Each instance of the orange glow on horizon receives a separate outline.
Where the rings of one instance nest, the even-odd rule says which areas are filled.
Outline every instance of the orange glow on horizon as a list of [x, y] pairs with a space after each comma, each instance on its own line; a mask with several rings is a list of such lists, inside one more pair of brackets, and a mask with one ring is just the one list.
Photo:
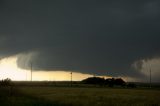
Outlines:
[[[30, 81], [31, 79], [31, 74], [30, 70], [20, 69], [17, 65], [16, 60], [17, 62], [17, 58], [16, 56], [12, 56], [14, 57], [5, 58], [1, 60], [0, 61], [0, 81], [1, 79], [10, 78], [12, 80], [19, 80]], [[50, 81], [63, 81], [70, 80], [70, 72], [62, 71], [44, 71], [46, 70], [34, 71], [33, 69], [32, 75], [32, 79], [36, 81], [45, 81], [43, 80]], [[73, 72], [72, 77], [73, 80], [77, 81], [93, 76], [89, 74], [84, 74], [76, 72]]]
[[[31, 71], [29, 70], [22, 69], [18, 67], [17, 66], [17, 62], [16, 64], [17, 58], [16, 56], [12, 56], [14, 57], [5, 58], [0, 60], [0, 81], [1, 79], [10, 78], [11, 80], [22, 81], [31, 81]], [[35, 71], [33, 69], [32, 76], [32, 80], [35, 81], [70, 81], [71, 79], [71, 75], [69, 71], [47, 71], [43, 70]], [[72, 80], [74, 81], [78, 81], [82, 80], [86, 78], [96, 76], [94, 75], [88, 74], [84, 74], [76, 72], [72, 72]], [[121, 76], [121, 78], [125, 79], [127, 81], [133, 81], [134, 79], [127, 77], [125, 77]], [[95, 77], [111, 78], [111, 76], [105, 75], [101, 76], [97, 76]]]

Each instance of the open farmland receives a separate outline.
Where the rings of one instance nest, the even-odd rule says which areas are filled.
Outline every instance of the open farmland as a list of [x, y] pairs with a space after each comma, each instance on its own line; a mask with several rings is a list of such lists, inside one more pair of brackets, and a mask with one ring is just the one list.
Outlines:
[[22, 91], [30, 95], [33, 95], [39, 98], [44, 98], [50, 101], [56, 102], [67, 105], [79, 105], [77, 106], [84, 105], [88, 106], [107, 105], [123, 105], [121, 106], [127, 105], [125, 106], [132, 105], [155, 105], [160, 105], [160, 98], [159, 100], [160, 91], [149, 90], [145, 90], [127, 89], [115, 89], [97, 88], [65, 88], [61, 87], [59, 88], [43, 87], [39, 88], [33, 87], [27, 87], [21, 88]]
[[48, 105], [54, 105], [80, 106], [112, 106], [116, 105], [121, 106], [159, 106], [160, 104], [160, 97], [159, 99], [160, 92], [159, 90], [155, 90], [135, 89], [128, 89], [108, 88], [83, 88], [65, 87], [18, 87], [19, 91], [24, 95], [27, 95], [27, 99], [32, 97], [32, 101], [30, 102], [36, 103], [36, 101], [38, 101], [37, 103], [44, 101], [46, 101], [42, 104], [44, 104], [48, 102]]

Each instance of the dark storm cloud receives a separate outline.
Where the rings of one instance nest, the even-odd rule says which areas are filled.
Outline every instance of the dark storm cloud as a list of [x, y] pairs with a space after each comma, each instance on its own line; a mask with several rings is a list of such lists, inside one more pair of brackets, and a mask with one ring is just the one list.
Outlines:
[[0, 11], [0, 53], [1, 57], [6, 57], [11, 55], [20, 54], [17, 61], [20, 68], [28, 68], [23, 65], [26, 59], [30, 57], [24, 56], [35, 51], [37, 55], [31, 56], [27, 64], [32, 61], [34, 64], [34, 69], [37, 70], [41, 69], [48, 70], [71, 70], [86, 73], [93, 73], [100, 74], [107, 73], [116, 76], [122, 75], [137, 76], [141, 76], [141, 73], [132, 67], [132, 63], [137, 63], [142, 59], [148, 59], [156, 56], [159, 57], [160, 53], [160, 41], [159, 43], [160, 35], [160, 2], [157, 0], [151, 0], [131, 1], [125, 0], [121, 1], [117, 0], [106, 1], [86, 0], [85, 1], [81, 0], [78, 1], [74, 0], [63, 1], [39, 0], [0, 0]]

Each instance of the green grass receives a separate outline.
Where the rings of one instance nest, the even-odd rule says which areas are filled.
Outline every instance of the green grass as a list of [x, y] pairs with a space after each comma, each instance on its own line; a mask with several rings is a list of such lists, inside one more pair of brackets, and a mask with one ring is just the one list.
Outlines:
[[41, 99], [42, 100], [46, 100], [51, 102], [52, 103], [57, 103], [57, 105], [80, 106], [159, 106], [160, 104], [160, 99], [159, 94], [160, 96], [160, 92], [159, 90], [155, 90], [135, 89], [121, 89], [113, 88], [115, 89], [107, 88], [81, 88], [61, 87], [22, 87], [20, 88], [19, 88], [24, 94], [29, 95], [35, 98], [39, 98], [37, 100]]
[[26, 93], [22, 93], [18, 90], [14, 88], [11, 89], [11, 87], [0, 87], [0, 106], [41, 106], [48, 105], [48, 106], [52, 104], [52, 103], [46, 100], [42, 99], [37, 99], [36, 97], [29, 95], [24, 94]]
[[150, 89], [141, 89], [137, 88], [133, 89], [121, 88], [112, 88], [88, 87], [90, 88], [84, 87], [79, 88], [77, 87], [55, 87], [25, 86], [14, 86], [13, 88], [9, 87], [0, 87], [0, 106], [160, 106], [160, 99], [159, 94], [160, 96], [160, 90]]

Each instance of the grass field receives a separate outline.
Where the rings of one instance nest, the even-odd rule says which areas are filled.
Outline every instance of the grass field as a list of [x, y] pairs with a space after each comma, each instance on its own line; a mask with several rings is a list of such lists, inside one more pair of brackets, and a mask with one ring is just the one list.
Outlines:
[[53, 105], [54, 106], [160, 106], [160, 99], [159, 94], [160, 96], [160, 90], [138, 89], [132, 89], [112, 88], [91, 88], [65, 87], [35, 87], [31, 86], [33, 87], [20, 87], [12, 88], [12, 92], [10, 92], [10, 88], [0, 89], [1, 92], [0, 97], [0, 106], [27, 106], [45, 106], [45, 105], [49, 106]]

